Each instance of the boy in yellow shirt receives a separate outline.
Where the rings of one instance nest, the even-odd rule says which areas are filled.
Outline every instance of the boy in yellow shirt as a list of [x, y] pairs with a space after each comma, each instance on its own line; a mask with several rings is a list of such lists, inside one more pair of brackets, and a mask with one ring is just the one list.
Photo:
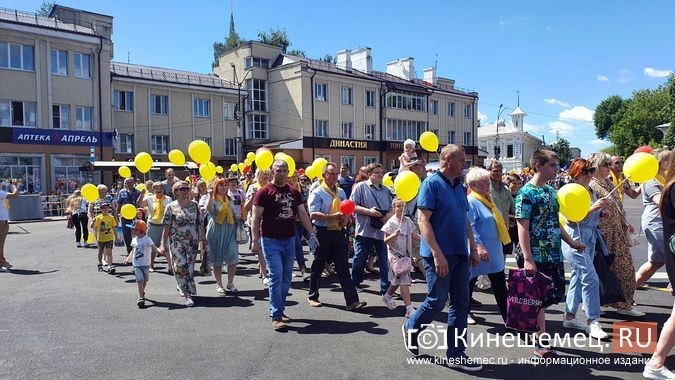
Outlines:
[[106, 265], [105, 271], [110, 274], [115, 274], [115, 267], [113, 264], [113, 257], [112, 255], [113, 243], [116, 238], [116, 231], [115, 233], [116, 222], [114, 218], [110, 213], [110, 204], [106, 202], [101, 204], [100, 209], [102, 213], [95, 218], [92, 227], [97, 232], [98, 250], [98, 271], [104, 270], [103, 266]]

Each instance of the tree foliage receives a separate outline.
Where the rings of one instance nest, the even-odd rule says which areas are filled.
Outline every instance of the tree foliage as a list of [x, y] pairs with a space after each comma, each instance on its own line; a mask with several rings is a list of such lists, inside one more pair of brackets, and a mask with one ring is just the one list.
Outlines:
[[43, 0], [41, 5], [39, 9], [36, 12], [38, 16], [48, 17], [56, 3], [54, 2], [50, 2]]
[[241, 39], [235, 29], [233, 14], [231, 14], [229, 34], [224, 43], [220, 42], [214, 42], [213, 46], [214, 50], [214, 62], [212, 63], [212, 67], [218, 66], [218, 60], [220, 55], [227, 50], [239, 46], [241, 42]]
[[596, 133], [596, 136], [601, 139], [606, 139], [611, 128], [622, 116], [625, 111], [625, 106], [627, 102], [618, 95], [613, 95], [604, 100], [596, 107], [594, 115], [594, 121]]
[[306, 57], [306, 53], [302, 50], [296, 49], [292, 49], [287, 52], [287, 54], [300, 57]]
[[268, 32], [262, 31], [258, 33], [258, 42], [265, 44], [280, 47], [283, 53], [286, 53], [288, 48], [291, 44], [291, 42], [286, 31], [281, 29], [270, 28]]
[[559, 160], [559, 164], [562, 168], [570, 164], [570, 145], [568, 140], [561, 138], [555, 142], [550, 145], [550, 149], [554, 151], [558, 154]]
[[320, 61], [327, 62], [335, 64], [337, 63], [337, 57], [333, 56], [329, 54], [326, 54], [324, 57], [320, 58]]

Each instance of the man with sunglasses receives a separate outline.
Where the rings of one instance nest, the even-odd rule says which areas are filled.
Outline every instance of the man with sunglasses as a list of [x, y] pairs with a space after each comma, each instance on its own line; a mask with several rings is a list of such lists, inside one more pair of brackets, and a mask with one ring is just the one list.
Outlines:
[[640, 194], [640, 187], [636, 190], [632, 187], [630, 181], [624, 181], [625, 177], [623, 174], [623, 167], [624, 161], [623, 157], [614, 155], [615, 156], [611, 156], [610, 171], [610, 177], [615, 187], [624, 180], [623, 185], [618, 188], [617, 191], [619, 195], [619, 199], [623, 202], [623, 195], [625, 194], [632, 198], [632, 199], [636, 199]]

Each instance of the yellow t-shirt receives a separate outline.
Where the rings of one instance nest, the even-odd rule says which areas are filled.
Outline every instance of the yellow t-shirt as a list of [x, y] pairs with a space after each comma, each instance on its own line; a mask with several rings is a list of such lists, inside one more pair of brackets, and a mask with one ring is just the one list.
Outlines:
[[98, 242], [108, 242], [114, 240], [114, 233], [113, 231], [116, 226], [115, 219], [111, 215], [107, 215], [99, 214], [95, 219], [92, 227], [98, 231]]

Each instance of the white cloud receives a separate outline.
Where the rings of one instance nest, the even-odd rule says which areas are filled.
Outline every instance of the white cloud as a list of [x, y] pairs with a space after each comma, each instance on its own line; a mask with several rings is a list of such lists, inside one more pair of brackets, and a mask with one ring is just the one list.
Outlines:
[[594, 111], [584, 106], [575, 106], [575, 107], [562, 111], [559, 115], [560, 119], [576, 120], [580, 121], [593, 122], [593, 117]]
[[499, 21], [499, 26], [502, 27], [506, 25], [506, 22], [502, 20]]
[[597, 80], [601, 82], [610, 82], [610, 80], [607, 76], [601, 75], [597, 75]]
[[489, 121], [487, 115], [482, 113], [479, 110], [478, 112], [478, 120], [480, 121], [480, 125], [483, 126], [487, 126]]
[[566, 108], [570, 108], [570, 104], [566, 102], [553, 98], [547, 98], [543, 100], [549, 104], [556, 104]]
[[605, 145], [609, 143], [605, 140], [601, 139], [595, 139], [590, 142], [591, 145]]
[[523, 128], [525, 132], [534, 132], [536, 133], [541, 131], [542, 129], [543, 128], [537, 125], [531, 124], [524, 122], [524, 124]]
[[549, 124], [549, 128], [548, 132], [554, 134], [557, 132], [562, 136], [569, 136], [579, 129], [576, 127], [561, 121], [555, 121], [550, 123]]
[[626, 69], [622, 69], [621, 71], [620, 69], [618, 81], [620, 83], [625, 83], [631, 80], [632, 79], [631, 72], [631, 71]]
[[660, 78], [667, 77], [673, 73], [673, 71], [669, 70], [658, 70], [650, 67], [646, 67], [643, 71], [645, 75], [651, 78]]

